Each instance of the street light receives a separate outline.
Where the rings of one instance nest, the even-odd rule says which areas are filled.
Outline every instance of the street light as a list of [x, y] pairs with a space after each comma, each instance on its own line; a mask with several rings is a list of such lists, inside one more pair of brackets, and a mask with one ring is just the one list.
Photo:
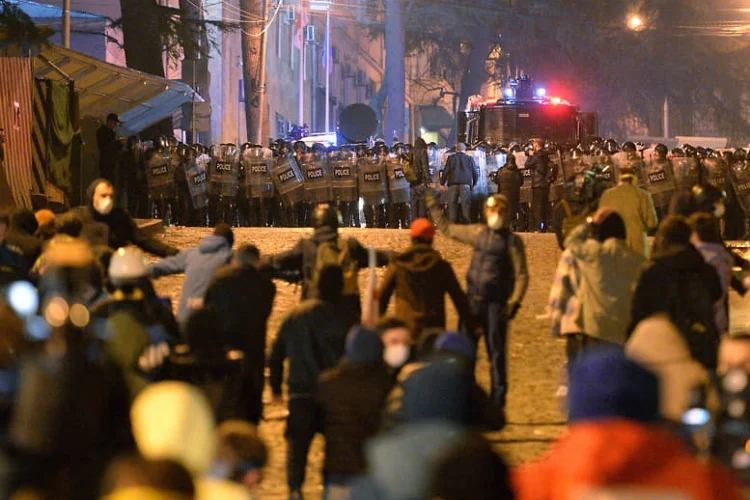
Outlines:
[[645, 28], [645, 24], [643, 18], [637, 14], [631, 14], [627, 20], [627, 26], [629, 30], [636, 31], [641, 31]]

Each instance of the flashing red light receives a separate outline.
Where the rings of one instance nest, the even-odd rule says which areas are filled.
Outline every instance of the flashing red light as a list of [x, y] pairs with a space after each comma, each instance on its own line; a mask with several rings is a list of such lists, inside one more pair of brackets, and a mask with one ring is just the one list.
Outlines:
[[562, 103], [563, 102], [561, 98], [559, 97], [551, 97], [550, 99], [550, 103], [554, 105], [558, 105]]

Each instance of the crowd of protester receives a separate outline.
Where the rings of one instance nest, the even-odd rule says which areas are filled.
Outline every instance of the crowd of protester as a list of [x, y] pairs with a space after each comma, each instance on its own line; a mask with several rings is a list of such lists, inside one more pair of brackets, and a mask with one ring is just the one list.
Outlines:
[[[660, 221], [650, 253], [643, 235], [656, 224], [648, 210], [627, 210], [628, 203], [649, 207], [639, 191], [618, 186], [601, 209], [567, 236], [548, 301], [553, 336], [566, 338], [567, 429], [541, 458], [511, 470], [481, 432], [502, 430], [506, 424], [508, 329], [523, 303], [529, 282], [524, 239], [510, 230], [509, 199], [497, 194], [486, 200], [483, 224], [451, 224], [431, 195], [425, 196], [430, 218], [417, 218], [410, 227], [411, 245], [402, 252], [368, 250], [355, 239], [341, 235], [335, 208], [319, 205], [312, 216], [313, 233], [288, 250], [264, 257], [254, 245], [235, 245], [232, 227], [221, 223], [194, 248], [181, 251], [142, 234], [126, 211], [113, 206], [115, 192], [107, 180], [93, 182], [87, 204], [62, 215], [24, 210], [0, 215], [0, 414], [2, 435], [1, 498], [221, 499], [250, 498], [262, 482], [269, 451], [257, 431], [263, 417], [267, 366], [273, 405], [286, 402], [286, 476], [290, 498], [303, 498], [310, 446], [317, 433], [326, 438], [322, 471], [325, 499], [467, 499], [740, 498], [750, 464], [747, 398], [750, 388], [750, 336], [729, 336], [728, 291], [731, 285], [744, 294], [743, 277], [735, 272], [737, 258], [725, 248], [715, 215], [720, 196], [707, 204], [705, 195]], [[285, 317], [272, 343], [266, 333], [279, 279], [303, 283], [301, 301]], [[432, 246], [437, 233], [466, 244], [472, 252], [464, 291], [451, 265]], [[175, 316], [170, 301], [156, 294], [152, 280], [178, 272], [185, 276]], [[360, 293], [359, 271], [368, 266], [387, 267], [377, 290]], [[477, 348], [484, 341], [490, 363], [489, 394], [476, 380]], [[456, 332], [446, 324], [446, 294], [460, 314]], [[162, 259], [149, 265], [143, 250]]]

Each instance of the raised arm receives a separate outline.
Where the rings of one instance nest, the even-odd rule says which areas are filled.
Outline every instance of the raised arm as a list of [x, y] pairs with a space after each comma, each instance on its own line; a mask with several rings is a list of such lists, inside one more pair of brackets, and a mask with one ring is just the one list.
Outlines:
[[477, 236], [482, 229], [482, 225], [477, 224], [469, 225], [459, 225], [451, 224], [434, 198], [433, 194], [427, 194], [426, 199], [427, 205], [432, 219], [435, 223], [439, 231], [445, 236], [468, 245], [473, 245]]

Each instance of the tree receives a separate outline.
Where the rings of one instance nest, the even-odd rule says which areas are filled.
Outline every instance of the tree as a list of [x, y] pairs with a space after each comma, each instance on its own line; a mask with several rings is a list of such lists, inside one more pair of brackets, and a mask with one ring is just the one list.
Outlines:
[[17, 44], [23, 52], [27, 52], [31, 47], [48, 44], [48, 39], [55, 33], [50, 27], [40, 27], [35, 24], [30, 17], [17, 6], [4, 0], [0, 0], [0, 47], [9, 44]]

